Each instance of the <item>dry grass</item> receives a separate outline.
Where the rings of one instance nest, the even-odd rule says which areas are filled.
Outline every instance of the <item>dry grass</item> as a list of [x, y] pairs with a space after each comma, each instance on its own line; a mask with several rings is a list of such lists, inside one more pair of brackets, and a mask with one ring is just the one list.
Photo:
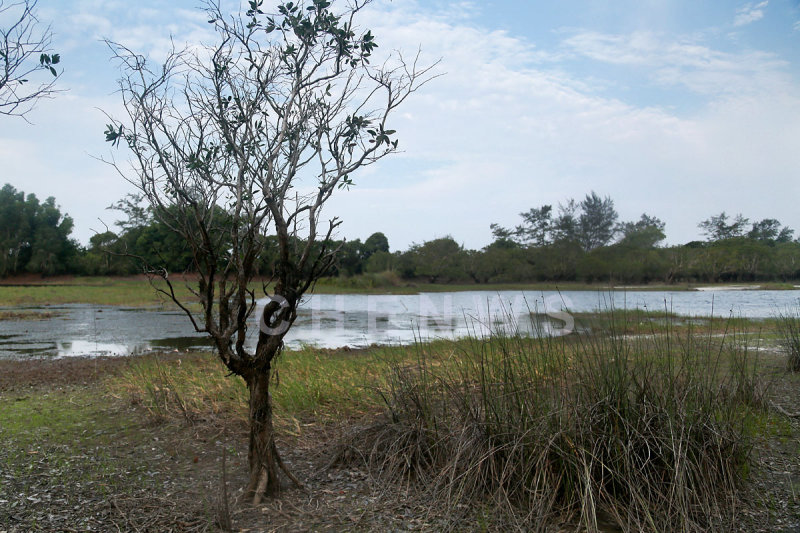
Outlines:
[[487, 339], [473, 339], [446, 365], [437, 364], [425, 345], [417, 346], [417, 361], [411, 366], [396, 365], [385, 393], [387, 419], [360, 433], [353, 442], [381, 478], [402, 481], [451, 509], [454, 514], [487, 502], [490, 523], [500, 527], [542, 532], [555, 523], [568, 523], [593, 532], [609, 525], [628, 531], [705, 531], [716, 528], [731, 529], [736, 521], [737, 493], [748, 471], [755, 422], [763, 411], [751, 352], [731, 330], [721, 339], [710, 334], [699, 338], [688, 328], [682, 336], [668, 329], [648, 337], [623, 337], [612, 329], [608, 335], [571, 338], [529, 338], [499, 333]]
[[796, 310], [788, 310], [778, 313], [776, 318], [777, 324], [777, 329], [780, 340], [781, 347], [787, 358], [787, 366], [790, 371], [795, 372], [800, 372], [800, 313]]

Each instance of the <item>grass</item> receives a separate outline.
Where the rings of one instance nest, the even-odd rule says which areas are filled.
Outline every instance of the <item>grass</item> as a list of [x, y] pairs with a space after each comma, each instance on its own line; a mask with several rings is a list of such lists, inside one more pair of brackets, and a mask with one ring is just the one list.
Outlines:
[[[146, 470], [144, 466], [125, 461], [113, 456], [111, 448], [122, 432], [128, 436], [137, 436], [119, 427], [119, 421], [101, 414], [107, 403], [103, 399], [84, 390], [70, 389], [22, 397], [0, 398], [0, 458], [6, 467], [5, 476], [0, 482], [0, 499], [8, 499], [0, 508], [0, 524], [14, 524], [10, 517], [24, 509], [40, 509], [51, 501], [54, 487], [83, 486], [93, 491], [100, 497], [119, 488], [127, 492], [135, 485], [134, 478], [128, 474]], [[78, 500], [80, 490], [62, 494], [57, 497]]]
[[[272, 391], [279, 429], [293, 434], [301, 431], [300, 422], [370, 417], [377, 422], [353, 433], [349, 448], [357, 448], [379, 478], [401, 483], [450, 509], [454, 516], [481, 505], [491, 527], [545, 531], [553, 523], [569, 523], [593, 532], [609, 524], [627, 531], [702, 530], [731, 527], [736, 519], [737, 495], [751, 468], [750, 454], [756, 438], [771, 426], [761, 401], [763, 389], [757, 377], [757, 364], [749, 336], [739, 333], [736, 320], [704, 324], [699, 331], [692, 322], [667, 314], [617, 311], [606, 316], [602, 332], [564, 337], [525, 337], [502, 331], [488, 337], [346, 352], [308, 348], [280, 355]], [[227, 378], [213, 355], [202, 354], [167, 362], [155, 357], [139, 359], [110, 387], [123, 390], [157, 417], [235, 417], [243, 425], [247, 392], [240, 379]], [[640, 324], [649, 325], [649, 334], [643, 336]]]
[[418, 345], [414, 364], [394, 365], [388, 387], [383, 392], [387, 407], [386, 419], [356, 437], [357, 444], [380, 476], [405, 482], [454, 511], [468, 509], [481, 502], [491, 502], [492, 522], [506, 528], [544, 531], [554, 523], [572, 522], [582, 530], [597, 531], [609, 524], [627, 531], [703, 531], [734, 526], [738, 491], [750, 467], [750, 454], [763, 413], [753, 354], [732, 329], [724, 330], [725, 336], [695, 335], [690, 324], [681, 336], [669, 329], [654, 337], [628, 336], [618, 333], [613, 322], [608, 334], [562, 338], [531, 338], [500, 332], [489, 338], [473, 338], [459, 345], [447, 363], [426, 345]]
[[[286, 351], [273, 363], [276, 369], [271, 394], [276, 407], [276, 416], [287, 424], [297, 419], [321, 419], [338, 420], [380, 410], [380, 400], [374, 389], [375, 383], [381, 383], [391, 364], [406, 357], [407, 347], [375, 347], [370, 349], [349, 351], [308, 348], [296, 351]], [[133, 361], [126, 371], [108, 383], [109, 391], [119, 395], [120, 391], [136, 403], [142, 405], [153, 415], [160, 418], [184, 418], [190, 420], [213, 417], [222, 417], [246, 424], [247, 389], [242, 379], [228, 376], [218, 358], [210, 353], [189, 353], [177, 358], [165, 359], [158, 355], [144, 356]]]
[[[0, 285], [0, 306], [34, 306], [77, 303], [104, 305], [113, 305], [135, 307], [164, 305], [168, 303], [163, 296], [159, 296], [145, 278], [118, 278], [96, 277], [91, 278], [59, 279], [55, 281], [32, 285]], [[175, 285], [181, 296], [188, 297], [189, 293], [183, 285], [179, 283]]]
[[[738, 335], [770, 335], [777, 332], [777, 319], [748, 318], [732, 316], [724, 318], [706, 316], [682, 315], [665, 310], [655, 311], [636, 309], [614, 309], [609, 312], [581, 312], [571, 313], [575, 320], [575, 326], [580, 330], [597, 333], [624, 335], [646, 335], [665, 334], [676, 329], [691, 328], [693, 335], [704, 335], [714, 332], [721, 335], [720, 324], [729, 329], [735, 329]], [[544, 315], [533, 315], [544, 319]]]
[[787, 310], [778, 313], [776, 318], [778, 334], [780, 339], [780, 344], [783, 351], [787, 357], [787, 366], [790, 371], [795, 372], [800, 372], [800, 311], [796, 310]]
[[0, 397], [0, 437], [6, 437], [13, 434], [22, 448], [34, 448], [43, 444], [64, 444], [74, 439], [75, 435], [85, 434], [88, 428], [100, 432], [103, 428], [95, 427], [95, 410], [100, 408], [102, 402], [80, 392], [66, 393], [62, 391], [27, 397]]
[[[35, 281], [25, 280], [24, 284], [16, 285], [12, 283], [0, 284], [0, 306], [30, 306], [78, 303], [140, 307], [145, 306], [173, 306], [165, 296], [156, 294], [148, 280], [143, 277], [61, 277], [57, 278], [43, 278]], [[367, 274], [350, 278], [324, 278], [315, 287], [315, 293], [348, 294], [415, 294], [423, 292], [474, 291], [488, 291], [613, 290], [616, 284], [589, 284], [572, 282], [556, 283], [548, 282], [536, 283], [482, 284], [439, 284], [415, 283], [401, 280], [394, 273]], [[692, 286], [686, 284], [676, 285], [652, 284], [625, 290], [692, 290]], [[179, 297], [191, 303], [194, 299], [183, 281], [178, 280], [174, 285]], [[793, 284], [761, 283], [763, 289], [794, 289]], [[251, 288], [261, 295], [262, 281], [254, 281]]]

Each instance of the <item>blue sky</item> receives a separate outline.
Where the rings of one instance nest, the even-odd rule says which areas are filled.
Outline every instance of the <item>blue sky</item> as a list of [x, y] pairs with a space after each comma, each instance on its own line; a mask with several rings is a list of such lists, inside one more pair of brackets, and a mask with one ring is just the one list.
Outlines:
[[[700, 238], [696, 223], [723, 210], [756, 219], [775, 217], [800, 232], [800, 4], [796, 0], [736, 1], [520, 1], [376, 0], [361, 19], [361, 26], [371, 28], [383, 50], [400, 49], [412, 53], [421, 45], [425, 60], [441, 59], [441, 77], [422, 89], [394, 118], [403, 151], [356, 176], [356, 187], [333, 198], [325, 213], [344, 219], [340, 237], [365, 239], [373, 230], [386, 232], [393, 250], [448, 234], [471, 249], [490, 243], [490, 222], [513, 226], [522, 210], [581, 197], [591, 190], [612, 197], [623, 220], [637, 219], [643, 211], [665, 220], [669, 243], [680, 243]], [[211, 33], [195, 2], [88, 0], [39, 2], [39, 18], [52, 24], [55, 48], [62, 53], [64, 72], [59, 85], [66, 92], [41, 104], [28, 116], [33, 125], [18, 119], [0, 118], [0, 180], [43, 198], [52, 194], [76, 222], [75, 236], [83, 242], [117, 218], [106, 207], [133, 189], [112, 169], [96, 159], [110, 153], [102, 138], [107, 114], [122, 116], [115, 80], [118, 73], [101, 38], [105, 36], [158, 59], [168, 47], [170, 36], [178, 43], [210, 42]]]

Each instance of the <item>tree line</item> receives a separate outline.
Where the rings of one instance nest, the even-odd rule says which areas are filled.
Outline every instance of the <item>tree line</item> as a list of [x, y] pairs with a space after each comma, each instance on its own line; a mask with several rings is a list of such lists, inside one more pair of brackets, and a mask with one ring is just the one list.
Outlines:
[[[392, 271], [400, 279], [434, 283], [493, 283], [559, 281], [646, 283], [655, 282], [786, 281], [800, 279], [800, 243], [793, 238], [795, 232], [774, 219], [751, 221], [740, 214], [730, 216], [723, 211], [697, 224], [707, 239], [674, 246], [661, 246], [665, 238], [665, 223], [658, 218], [644, 213], [635, 221], [620, 221], [612, 199], [591, 192], [580, 202], [571, 199], [557, 206], [543, 205], [521, 213], [519, 224], [511, 229], [492, 223], [493, 242], [480, 250], [467, 249], [449, 236], [411, 245], [407, 250], [391, 252], [387, 236], [377, 231], [364, 240], [334, 241], [331, 246], [339, 252], [330, 276], [348, 277]], [[61, 212], [53, 196], [41, 201], [35, 196], [18, 190], [7, 184], [0, 191], [0, 277], [24, 274], [127, 275], [141, 273], [144, 265], [173, 272], [194, 272], [192, 249], [152, 209], [141, 206], [141, 198], [131, 195], [108, 207], [122, 215], [113, 228], [93, 235], [85, 247], [72, 238], [73, 220]], [[258, 261], [258, 274], [270, 277], [279, 247], [274, 237], [267, 237]], [[296, 247], [305, 243], [296, 238]]]
[[662, 246], [665, 236], [665, 222], [644, 212], [637, 221], [620, 221], [611, 197], [602, 198], [593, 191], [580, 202], [570, 199], [554, 210], [551, 204], [520, 213], [520, 224], [513, 228], [491, 225], [495, 241], [481, 250], [466, 250], [449, 236], [412, 246], [409, 250], [394, 257], [393, 267], [402, 277], [424, 279], [431, 282], [459, 282], [492, 283], [554, 281], [650, 283], [792, 280], [800, 278], [800, 243], [792, 239], [794, 231], [774, 219], [751, 221], [740, 214], [731, 217], [724, 212], [702, 221], [697, 225], [707, 239], [674, 246]]

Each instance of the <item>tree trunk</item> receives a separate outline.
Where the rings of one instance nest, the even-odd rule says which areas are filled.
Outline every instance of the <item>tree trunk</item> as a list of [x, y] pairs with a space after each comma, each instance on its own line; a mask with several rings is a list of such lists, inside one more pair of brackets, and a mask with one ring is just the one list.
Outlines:
[[279, 467], [280, 460], [275, 443], [272, 416], [271, 398], [269, 393], [270, 369], [268, 366], [264, 371], [254, 370], [253, 375], [246, 381], [250, 392], [249, 409], [250, 437], [248, 459], [249, 457], [250, 476], [247, 491], [253, 498], [253, 504], [257, 506], [263, 496], [273, 496], [280, 491]]

